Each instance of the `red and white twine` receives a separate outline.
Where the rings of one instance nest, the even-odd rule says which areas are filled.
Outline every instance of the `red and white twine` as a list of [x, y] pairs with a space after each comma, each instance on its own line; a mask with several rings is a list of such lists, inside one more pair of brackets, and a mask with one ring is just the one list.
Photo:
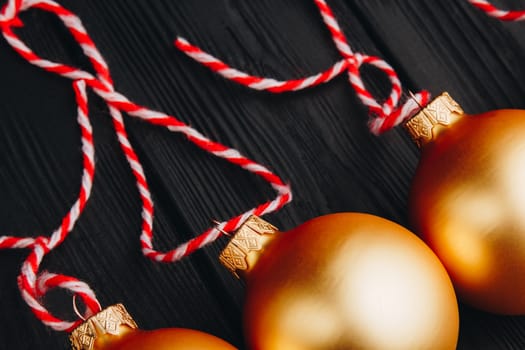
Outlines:
[[[89, 87], [106, 102], [111, 116], [118, 140], [134, 175], [142, 204], [142, 230], [140, 238], [143, 253], [153, 260], [163, 262], [173, 262], [212, 242], [220, 236], [222, 231], [231, 231], [237, 229], [251, 214], [262, 215], [278, 210], [292, 200], [292, 194], [289, 186], [267, 168], [244, 156], [236, 150], [211, 140], [175, 117], [136, 104], [114, 90], [109, 68], [77, 16], [54, 1], [48, 0], [10, 0], [0, 13], [0, 28], [4, 37], [16, 52], [30, 63], [45, 70], [73, 80], [79, 108], [79, 121], [82, 131], [84, 166], [81, 191], [79, 197], [57, 231], [52, 234], [50, 238], [42, 237], [33, 238], [8, 236], [0, 237], [0, 249], [31, 248], [31, 253], [23, 265], [19, 279], [19, 285], [23, 297], [38, 318], [51, 327], [57, 330], [69, 330], [79, 322], [62, 321], [53, 316], [41, 303], [41, 298], [49, 289], [58, 287], [69, 289], [82, 298], [86, 305], [86, 315], [101, 309], [94, 294], [86, 284], [71, 277], [46, 273], [38, 276], [38, 270], [43, 257], [64, 240], [81, 213], [89, 196], [95, 168], [93, 160], [94, 151], [91, 130], [87, 116], [87, 100], [85, 96], [85, 86]], [[153, 216], [154, 208], [145, 174], [138, 157], [129, 141], [122, 115], [122, 111], [152, 124], [162, 126], [172, 131], [184, 134], [187, 139], [206, 151], [261, 177], [269, 183], [277, 193], [276, 198], [205, 231], [196, 237], [167, 252], [159, 252], [153, 248]], [[31, 8], [37, 8], [57, 15], [62, 21], [92, 63], [96, 75], [65, 64], [53, 62], [38, 56], [13, 32], [13, 28], [23, 24], [17, 16], [20, 12]]]
[[[354, 52], [351, 48], [332, 11], [325, 0], [314, 0], [338, 50], [343, 59], [337, 62], [325, 71], [308, 77], [281, 81], [272, 78], [255, 76], [231, 67], [222, 61], [190, 43], [185, 39], [179, 36], [175, 41], [175, 46], [190, 57], [227, 79], [256, 90], [264, 90], [275, 93], [300, 90], [328, 82], [343, 73], [347, 72], [350, 83], [363, 104], [367, 106], [372, 116], [369, 125], [370, 131], [377, 135], [389, 130], [411, 117], [418, 110], [429, 102], [430, 94], [424, 90], [414, 95], [414, 99], [409, 99], [403, 104], [399, 106], [402, 89], [398, 76], [392, 67], [385, 61], [377, 57]], [[384, 72], [389, 79], [392, 86], [390, 96], [381, 104], [366, 87], [361, 77], [360, 68], [365, 64], [370, 64]], [[485, 0], [467, 0], [472, 4], [484, 11], [489, 15], [505, 21], [519, 21], [525, 19], [525, 11], [503, 11], [498, 9]]]
[[[135, 104], [122, 95], [115, 91], [108, 66], [77, 16], [52, 0], [9, 0], [0, 12], [0, 29], [4, 37], [16, 52], [30, 63], [43, 69], [72, 80], [77, 106], [77, 120], [81, 130], [83, 169], [79, 196], [63, 219], [60, 226], [49, 236], [28, 237], [0, 236], [0, 249], [29, 249], [30, 253], [22, 266], [18, 281], [21, 294], [36, 316], [53, 329], [67, 331], [77, 326], [80, 320], [71, 322], [58, 319], [43, 306], [42, 299], [51, 288], [63, 288], [71, 291], [82, 299], [86, 307], [85, 318], [101, 309], [93, 291], [87, 284], [73, 277], [46, 272], [39, 273], [39, 267], [44, 257], [65, 240], [83, 211], [91, 193], [95, 169], [93, 136], [88, 114], [86, 87], [89, 87], [107, 103], [119, 143], [133, 172], [142, 203], [142, 230], [140, 238], [143, 254], [156, 261], [174, 262], [220, 237], [222, 231], [231, 231], [237, 229], [251, 214], [262, 215], [278, 210], [292, 200], [290, 188], [280, 178], [265, 167], [242, 155], [236, 150], [211, 140], [175, 117]], [[204, 150], [235, 164], [265, 179], [277, 192], [276, 198], [205, 231], [195, 238], [167, 252], [159, 252], [153, 248], [153, 216], [154, 208], [144, 170], [128, 138], [123, 119], [122, 112], [185, 135], [189, 140]], [[270, 78], [253, 76], [235, 69], [181, 38], [176, 39], [175, 45], [189, 56], [226, 78], [253, 89], [269, 91], [275, 93], [299, 90], [325, 83], [345, 72], [358, 96], [374, 116], [370, 123], [370, 129], [375, 135], [385, 132], [406, 119], [430, 99], [429, 92], [423, 91], [415, 95], [415, 100], [409, 100], [399, 107], [402, 89], [396, 73], [388, 63], [377, 57], [353, 52], [332, 11], [324, 0], [314, 0], [342, 58], [327, 70], [305, 78], [281, 81]], [[23, 25], [17, 14], [34, 7], [55, 14], [61, 19], [93, 65], [96, 75], [65, 64], [53, 62], [39, 57], [13, 32], [13, 28]], [[392, 84], [390, 96], [382, 104], [369, 92], [361, 78], [360, 69], [365, 64], [373, 65], [384, 72]], [[482, 0], [467, 0], [472, 4], [493, 17], [507, 21], [525, 20], [525, 11], [503, 11]]]
[[[281, 81], [271, 78], [254, 76], [231, 67], [217, 58], [190, 43], [182, 37], [178, 37], [175, 42], [176, 47], [189, 56], [223, 77], [250, 88], [260, 90], [266, 90], [273, 93], [279, 93], [304, 89], [325, 83], [346, 72], [350, 83], [363, 104], [367, 106], [374, 117], [370, 120], [369, 127], [372, 133], [377, 135], [389, 130], [407, 119], [420, 109], [420, 105], [427, 105], [431, 95], [425, 90], [415, 94], [414, 99], [409, 99], [399, 106], [402, 89], [400, 81], [394, 69], [386, 62], [378, 57], [357, 53], [352, 50], [331, 9], [324, 0], [314, 0], [320, 12], [322, 19], [330, 32], [334, 43], [343, 59], [337, 62], [325, 71], [308, 77]], [[360, 68], [366, 64], [372, 65], [384, 72], [391, 82], [391, 91], [389, 97], [382, 103], [378, 101], [366, 87], [361, 77]]]
[[62, 221], [60, 226], [49, 237], [39, 236], [35, 238], [29, 237], [0, 236], [0, 249], [29, 248], [31, 252], [24, 262], [18, 280], [19, 287], [23, 298], [42, 322], [56, 330], [70, 330], [77, 326], [80, 321], [72, 322], [60, 320], [45, 309], [40, 300], [49, 289], [58, 288], [68, 289], [80, 297], [84, 302], [86, 306], [85, 316], [87, 317], [101, 309], [93, 292], [87, 284], [73, 277], [45, 272], [39, 275], [39, 266], [46, 255], [63, 242], [74, 226], [84, 209], [91, 192], [95, 170], [93, 139], [92, 128], [88, 116], [88, 109], [85, 82], [78, 80], [73, 83], [77, 106], [77, 121], [80, 127], [83, 161], [83, 168], [79, 196]]
[[488, 15], [503, 21], [520, 21], [525, 20], [525, 10], [508, 11], [502, 10], [496, 7], [489, 2], [484, 0], [468, 0], [471, 4], [483, 11]]

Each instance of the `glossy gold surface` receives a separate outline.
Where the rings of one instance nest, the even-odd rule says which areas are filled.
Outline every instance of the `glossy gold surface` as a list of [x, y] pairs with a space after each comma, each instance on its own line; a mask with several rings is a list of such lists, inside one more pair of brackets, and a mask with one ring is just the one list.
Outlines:
[[96, 350], [235, 350], [235, 348], [221, 339], [203, 332], [188, 329], [176, 328], [171, 328], [167, 329], [162, 329], [151, 331], [135, 330], [119, 336], [111, 335], [107, 335], [97, 338], [94, 348]]
[[513, 110], [500, 110], [473, 116], [464, 116], [423, 148], [420, 163], [414, 177], [411, 196], [411, 212], [415, 229], [437, 254], [446, 267], [462, 300], [481, 309], [502, 314], [525, 314], [525, 111]]
[[244, 323], [250, 350], [296, 350], [387, 349], [391, 350], [426, 349], [455, 349], [458, 335], [458, 312], [456, 298], [449, 278], [440, 262], [428, 247], [416, 236], [399, 225], [372, 215], [352, 213], [343, 213], [319, 217], [285, 233], [271, 244], [248, 276]]
[[70, 337], [72, 348], [76, 350], [188, 350], [235, 350], [235, 348], [221, 339], [203, 332], [180, 328], [173, 328], [148, 331], [138, 330], [137, 326], [122, 304], [116, 304], [105, 309], [88, 319], [73, 331]]

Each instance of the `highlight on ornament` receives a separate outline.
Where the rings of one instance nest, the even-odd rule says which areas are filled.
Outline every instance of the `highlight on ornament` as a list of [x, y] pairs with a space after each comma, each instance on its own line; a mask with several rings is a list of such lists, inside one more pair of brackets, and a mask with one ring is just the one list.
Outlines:
[[459, 105], [445, 92], [407, 122], [406, 127], [415, 141], [421, 148], [421, 158], [413, 180], [410, 198], [410, 209], [414, 228], [435, 252], [448, 270], [457, 292], [462, 300], [480, 309], [500, 314], [525, 314], [525, 308], [525, 220], [525, 118], [525, 110], [497, 110], [475, 115], [467, 115]]
[[322, 216], [311, 220], [285, 233], [260, 218], [252, 216], [239, 228], [220, 256], [220, 260], [234, 275], [246, 279], [247, 291], [244, 309], [244, 326], [249, 349], [297, 349], [304, 350], [335, 349], [456, 349], [459, 324], [458, 307], [453, 287], [444, 267], [432, 251], [414, 234], [397, 224], [373, 215], [356, 213], [341, 213]]

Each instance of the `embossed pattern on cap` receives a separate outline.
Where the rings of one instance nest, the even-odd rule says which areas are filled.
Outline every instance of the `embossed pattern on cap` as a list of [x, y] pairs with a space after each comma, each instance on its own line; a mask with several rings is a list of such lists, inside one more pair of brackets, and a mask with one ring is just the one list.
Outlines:
[[460, 106], [447, 92], [443, 92], [413, 117], [405, 123], [405, 128], [407, 129], [415, 143], [420, 147], [432, 141], [436, 137], [435, 126], [447, 126], [460, 116], [464, 114], [463, 110]]
[[70, 336], [70, 339], [73, 350], [93, 350], [95, 341], [98, 335], [108, 334], [118, 335], [120, 326], [125, 325], [133, 329], [139, 328], [138, 326], [126, 310], [122, 304], [116, 304], [105, 309], [88, 319], [73, 331]]
[[268, 236], [280, 232], [277, 228], [259, 217], [252, 215], [238, 229], [229, 243], [221, 253], [219, 257], [220, 262], [237, 277], [239, 277], [238, 272], [248, 271], [253, 267], [249, 260], [249, 256], [257, 252], [261, 252], [269, 241]]

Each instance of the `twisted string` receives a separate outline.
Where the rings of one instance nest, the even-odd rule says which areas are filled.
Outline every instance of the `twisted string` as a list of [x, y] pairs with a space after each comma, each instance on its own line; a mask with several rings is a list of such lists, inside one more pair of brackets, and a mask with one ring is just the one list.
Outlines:
[[27, 248], [31, 251], [23, 263], [18, 280], [18, 284], [22, 297], [37, 316], [45, 324], [56, 330], [67, 331], [74, 329], [82, 321], [64, 321], [56, 317], [45, 308], [40, 301], [48, 290], [55, 288], [66, 289], [81, 297], [86, 307], [85, 318], [101, 310], [94, 293], [87, 284], [73, 277], [46, 272], [39, 274], [39, 268], [44, 257], [63, 242], [70, 233], [83, 211], [91, 193], [95, 170], [93, 138], [92, 129], [88, 116], [88, 107], [85, 82], [78, 80], [73, 82], [73, 88], [77, 105], [77, 121], [80, 127], [81, 135], [83, 166], [80, 191], [77, 199], [62, 220], [61, 224], [50, 236], [26, 237], [0, 236], [0, 249], [10, 249]]
[[[378, 57], [354, 52], [351, 48], [345, 35], [341, 29], [332, 10], [324, 0], [314, 0], [320, 12], [322, 18], [327, 28], [330, 32], [335, 45], [343, 59], [337, 62], [326, 70], [308, 77], [281, 81], [276, 79], [251, 75], [231, 67], [222, 61], [192, 44], [182, 37], [178, 37], [175, 41], [175, 46], [191, 58], [207, 67], [211, 70], [227, 79], [256, 90], [264, 90], [274, 93], [278, 93], [301, 90], [326, 83], [343, 73], [347, 73], [350, 84], [363, 104], [367, 106], [372, 116], [369, 123], [369, 128], [372, 133], [378, 135], [391, 129], [409, 118], [430, 100], [430, 95], [426, 90], [415, 94], [413, 99], [409, 99], [400, 105], [402, 86], [395, 70], [385, 61]], [[361, 67], [366, 64], [374, 66], [383, 72], [391, 82], [391, 91], [389, 97], [381, 104], [366, 87], [362, 79], [360, 71]]]
[[[217, 239], [223, 233], [237, 229], [250, 215], [263, 215], [278, 210], [292, 200], [291, 189], [279, 177], [262, 165], [244, 156], [234, 149], [212, 140], [173, 116], [141, 106], [129, 100], [123, 95], [115, 91], [108, 66], [77, 16], [52, 0], [9, 0], [0, 13], [0, 27], [3, 37], [18, 54], [30, 63], [47, 71], [73, 80], [79, 108], [79, 115], [87, 115], [87, 103], [84, 86], [89, 87], [106, 102], [120, 146], [135, 178], [142, 205], [141, 213], [142, 225], [140, 240], [143, 254], [151, 259], [161, 262], [174, 262]], [[153, 248], [153, 220], [154, 206], [142, 165], [128, 138], [122, 113], [123, 112], [152, 124], [165, 127], [173, 132], [182, 133], [190, 141], [202, 149], [261, 177], [270, 184], [277, 193], [276, 199], [268, 201], [233, 218], [207, 230], [196, 237], [167, 252], [160, 252]], [[38, 269], [43, 257], [64, 240], [81, 213], [89, 196], [94, 170], [94, 163], [92, 157], [94, 153], [91, 133], [84, 135], [89, 122], [86, 117], [81, 123], [83, 144], [84, 168], [81, 191], [77, 201], [63, 221], [61, 227], [48, 239], [44, 237], [33, 238], [8, 236], [0, 237], [0, 249], [27, 248], [33, 249], [22, 267], [19, 279], [21, 294], [38, 318], [51, 327], [58, 330], [69, 330], [75, 327], [78, 322], [64, 322], [55, 317], [38, 301], [49, 289], [58, 287], [73, 290], [86, 303], [86, 313], [91, 313], [100, 309], [94, 294], [84, 283], [70, 277], [46, 273], [37, 277]], [[95, 75], [74, 67], [42, 58], [36, 54], [14, 33], [13, 28], [23, 25], [17, 14], [31, 8], [35, 8], [55, 14], [64, 24], [90, 61], [96, 73]]]
[[498, 8], [493, 5], [488, 1], [482, 0], [468, 0], [471, 4], [484, 12], [488, 15], [503, 21], [520, 21], [525, 20], [525, 10], [506, 11]]
[[[77, 16], [53, 1], [43, 0], [9, 0], [0, 13], [0, 28], [5, 39], [25, 60], [50, 72], [72, 79], [78, 110], [77, 120], [81, 129], [83, 164], [82, 180], [79, 196], [56, 230], [50, 236], [26, 237], [0, 236], [0, 249], [30, 249], [30, 254], [23, 264], [18, 281], [22, 296], [38, 318], [53, 329], [68, 331], [76, 327], [80, 321], [63, 321], [51, 314], [39, 301], [53, 288], [64, 288], [81, 297], [86, 305], [85, 318], [98, 311], [100, 307], [95, 295], [88, 285], [74, 277], [46, 272], [39, 274], [39, 267], [44, 257], [64, 241], [80, 216], [90, 196], [95, 169], [92, 131], [87, 112], [86, 85], [106, 101], [120, 145], [135, 177], [142, 204], [142, 223], [141, 242], [143, 254], [156, 261], [174, 262], [218, 238], [222, 231], [236, 230], [249, 215], [263, 215], [279, 209], [292, 199], [290, 190], [279, 177], [263, 166], [245, 157], [235, 150], [213, 141], [174, 117], [136, 104], [114, 90], [109, 68]], [[153, 203], [142, 166], [128, 138], [122, 116], [122, 111], [153, 124], [163, 126], [174, 132], [183, 133], [191, 141], [205, 150], [262, 177], [271, 184], [278, 194], [276, 198], [218, 225], [174, 249], [164, 253], [154, 250], [152, 241]], [[379, 134], [388, 130], [405, 120], [418, 109], [418, 105], [425, 105], [431, 96], [425, 91], [416, 94], [415, 100], [409, 100], [398, 108], [402, 89], [396, 73], [388, 63], [377, 57], [353, 52], [332, 11], [324, 0], [314, 0], [339, 52], [343, 58], [323, 72], [304, 78], [281, 81], [275, 79], [253, 76], [235, 69], [181, 38], [177, 38], [175, 44], [181, 51], [226, 78], [253, 89], [269, 91], [275, 93], [300, 90], [328, 82], [346, 71], [350, 82], [361, 100], [375, 116], [369, 123], [372, 133]], [[96, 72], [96, 76], [76, 68], [41, 58], [22, 42], [12, 29], [23, 25], [17, 14], [33, 7], [56, 14], [68, 29], [91, 62]], [[363, 83], [359, 69], [365, 64], [373, 65], [385, 73], [392, 84], [391, 93], [383, 104], [377, 101]], [[506, 21], [519, 21], [525, 19], [525, 11], [502, 11], [484, 0], [467, 0], [473, 5], [495, 18]]]
[[[357, 53], [352, 50], [346, 37], [340, 27], [332, 10], [324, 0], [314, 0], [314, 1], [327, 28], [330, 32], [334, 43], [343, 59], [337, 62], [326, 70], [308, 77], [286, 80], [277, 80], [273, 78], [252, 75], [234, 68], [189, 42], [184, 37], [177, 37], [174, 44], [179, 50], [216, 73], [227, 79], [256, 90], [264, 90], [274, 93], [280, 93], [305, 89], [326, 83], [347, 71], [350, 83], [363, 104], [367, 106], [374, 117], [369, 121], [369, 127], [371, 132], [378, 135], [391, 129], [411, 117], [421, 106], [425, 106], [430, 101], [430, 94], [424, 90], [416, 94], [399, 107], [402, 87], [395, 70], [385, 61], [378, 57]], [[366, 87], [361, 77], [360, 68], [365, 64], [370, 64], [382, 71], [389, 79], [391, 83], [391, 93], [385, 102], [381, 104]], [[485, 0], [467, 0], [473, 5], [485, 12], [490, 16], [506, 21], [520, 21], [525, 19], [525, 11], [504, 11], [497, 8]]]

